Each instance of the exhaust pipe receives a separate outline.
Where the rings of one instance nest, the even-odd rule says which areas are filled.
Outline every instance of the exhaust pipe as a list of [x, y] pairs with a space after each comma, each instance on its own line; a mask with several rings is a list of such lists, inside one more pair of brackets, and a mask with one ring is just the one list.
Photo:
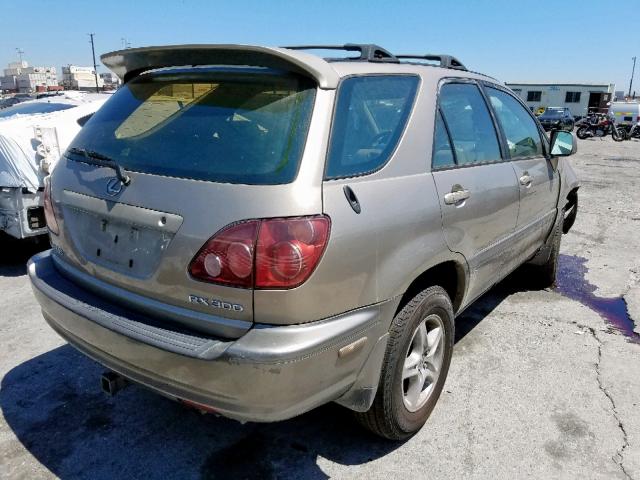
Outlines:
[[107, 371], [102, 374], [100, 379], [102, 391], [111, 396], [115, 395], [119, 391], [127, 386], [128, 382], [126, 378], [112, 371]]

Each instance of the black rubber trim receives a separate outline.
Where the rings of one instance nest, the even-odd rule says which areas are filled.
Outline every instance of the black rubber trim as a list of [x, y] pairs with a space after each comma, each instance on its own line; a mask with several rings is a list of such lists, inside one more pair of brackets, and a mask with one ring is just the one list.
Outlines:
[[233, 342], [226, 341], [197, 334], [187, 330], [182, 330], [172, 325], [169, 329], [165, 323], [124, 309], [101, 298], [85, 290], [63, 277], [57, 270], [48, 251], [34, 257], [29, 261], [28, 268], [32, 283], [37, 290], [54, 302], [77, 315], [115, 332], [149, 345], [171, 352], [195, 358], [210, 360], [219, 357]]

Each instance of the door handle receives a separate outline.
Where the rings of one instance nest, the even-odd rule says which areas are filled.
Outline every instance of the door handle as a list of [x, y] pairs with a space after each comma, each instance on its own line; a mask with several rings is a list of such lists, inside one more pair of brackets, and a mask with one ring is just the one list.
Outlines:
[[456, 204], [470, 198], [470, 190], [456, 190], [451, 192], [444, 195], [444, 200], [445, 204]]
[[526, 186], [530, 186], [532, 182], [533, 178], [532, 176], [525, 172], [525, 174], [519, 178], [519, 180], [520, 184]]

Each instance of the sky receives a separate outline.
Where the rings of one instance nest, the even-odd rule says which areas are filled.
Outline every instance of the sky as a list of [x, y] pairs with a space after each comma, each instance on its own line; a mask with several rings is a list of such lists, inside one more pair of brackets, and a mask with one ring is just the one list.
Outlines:
[[[172, 0], [86, 1], [0, 0], [0, 68], [17, 59], [17, 47], [24, 51], [24, 59], [37, 66], [90, 65], [92, 61], [88, 33], [95, 33], [96, 55], [123, 48], [123, 38], [133, 47], [169, 44], [202, 43], [238, 43], [274, 46], [297, 44], [375, 43], [394, 53], [446, 53], [455, 56], [470, 69], [487, 74], [505, 82], [591, 82], [616, 83], [616, 90], [628, 90], [633, 56], [640, 55], [640, 38], [635, 23], [624, 21], [625, 15], [637, 15], [640, 0], [618, 0], [614, 3], [591, 0], [495, 0], [491, 1], [455, 0], [432, 1], [330, 0], [307, 2], [303, 0]], [[634, 79], [634, 89], [640, 93], [640, 61]], [[103, 65], [97, 71], [108, 71]]]

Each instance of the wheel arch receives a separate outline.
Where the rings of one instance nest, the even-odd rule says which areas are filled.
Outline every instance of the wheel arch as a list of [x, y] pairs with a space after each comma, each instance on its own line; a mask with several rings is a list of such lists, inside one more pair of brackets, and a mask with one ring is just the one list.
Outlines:
[[465, 294], [468, 282], [468, 277], [466, 263], [452, 259], [441, 262], [429, 267], [412, 280], [405, 290], [398, 305], [396, 313], [400, 311], [413, 297], [426, 288], [437, 285], [445, 289], [450, 298], [453, 305], [454, 314], [460, 310]]

